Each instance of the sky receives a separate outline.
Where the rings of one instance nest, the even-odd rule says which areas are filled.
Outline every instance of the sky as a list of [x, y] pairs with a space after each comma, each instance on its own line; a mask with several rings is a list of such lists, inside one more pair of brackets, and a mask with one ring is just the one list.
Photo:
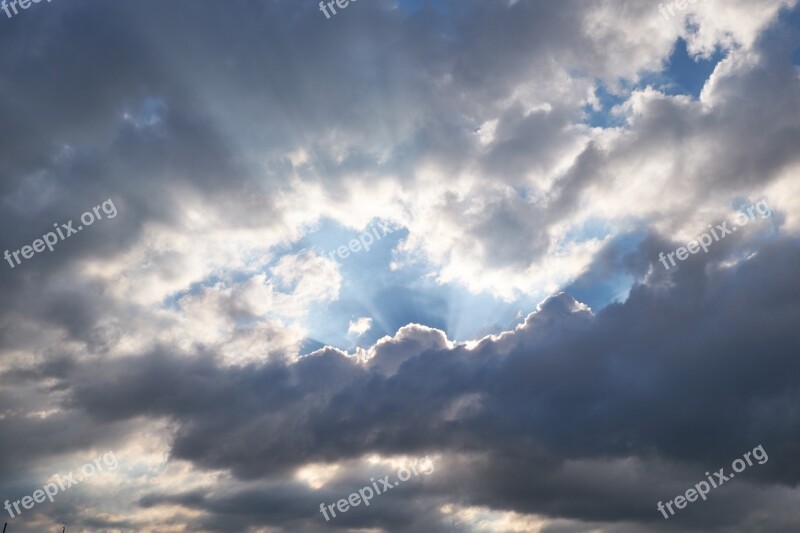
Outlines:
[[800, 6], [796, 0], [351, 0], [344, 8], [308, 0], [129, 0], [5, 1], [0, 4], [0, 503], [8, 533], [77, 532], [374, 533], [787, 532], [800, 530], [800, 277]]

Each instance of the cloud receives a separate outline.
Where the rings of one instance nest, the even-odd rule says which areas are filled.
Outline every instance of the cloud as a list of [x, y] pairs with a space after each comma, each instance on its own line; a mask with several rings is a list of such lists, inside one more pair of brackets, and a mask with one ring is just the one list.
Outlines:
[[[327, 21], [313, 2], [266, 0], [225, 5], [193, 1], [51, 4], [4, 21], [0, 121], [0, 239], [11, 252], [110, 197], [119, 216], [14, 268], [0, 268], [0, 432], [0, 497], [28, 495], [51, 475], [111, 448], [120, 460], [120, 470], [33, 512], [13, 530], [39, 532], [64, 519], [86, 531], [458, 531], [766, 531], [796, 530], [798, 468], [797, 369], [799, 129], [797, 1], [773, 0], [702, 1], [666, 20], [653, 4], [629, 1], [374, 0]], [[316, 511], [394, 469], [396, 462], [428, 454], [436, 460], [435, 474], [327, 524]], [[771, 458], [665, 526], [654, 504], [674, 496], [760, 443]], [[659, 251], [675, 249], [746, 204], [764, 198], [775, 212], [768, 223], [739, 232], [667, 272], [656, 263]], [[322, 227], [361, 229], [378, 219], [404, 231], [346, 263], [319, 254], [334, 247]], [[692, 58], [719, 58], [699, 94], [681, 94], [675, 75], [695, 74]], [[504, 321], [510, 308], [531, 310], [520, 324]], [[589, 110], [608, 118], [605, 128], [589, 124]], [[330, 329], [342, 340], [338, 347], [320, 334]], [[684, 40], [687, 65], [675, 60]], [[367, 343], [346, 353], [354, 337]]]
[[[682, 490], [706, 470], [723, 466], [760, 442], [770, 454], [770, 462], [745, 474], [730, 491], [717, 494], [706, 512], [687, 512], [683, 523], [701, 527], [710, 514], [744, 524], [764, 501], [761, 490], [785, 492], [798, 481], [796, 421], [787, 406], [799, 391], [791, 377], [796, 373], [793, 325], [800, 316], [797, 283], [789, 265], [800, 257], [800, 242], [776, 241], [733, 269], [698, 255], [675, 273], [654, 273], [650, 283], [634, 287], [628, 300], [593, 313], [565, 293], [547, 300], [514, 331], [487, 338], [471, 346], [433, 340], [442, 333], [410, 325], [394, 338], [376, 344], [365, 363], [328, 348], [294, 362], [269, 362], [246, 367], [222, 367], [206, 354], [188, 358], [163, 352], [140, 357], [90, 362], [55, 374], [67, 391], [66, 407], [108, 424], [145, 417], [171, 419], [176, 423], [171, 455], [201, 468], [229, 471], [236, 479], [259, 483], [258, 497], [235, 493], [241, 520], [249, 503], [276, 505], [284, 511], [270, 515], [270, 522], [285, 528], [314, 518], [308, 487], [291, 489], [293, 473], [308, 464], [357, 465], [372, 455], [438, 455], [437, 476], [413, 494], [414, 501], [453, 503], [589, 522], [638, 522], [643, 531], [660, 520], [653, 503]], [[331, 500], [367, 477], [341, 465], [317, 491], [315, 498]], [[174, 504], [216, 515], [225, 504], [217, 495], [200, 498], [149, 497], [146, 505]], [[367, 513], [382, 527], [392, 529], [392, 511]], [[396, 530], [420, 526], [414, 520]]]
[[359, 337], [371, 329], [372, 325], [372, 318], [366, 317], [362, 317], [355, 320], [351, 320], [348, 327], [348, 335], [353, 335]]

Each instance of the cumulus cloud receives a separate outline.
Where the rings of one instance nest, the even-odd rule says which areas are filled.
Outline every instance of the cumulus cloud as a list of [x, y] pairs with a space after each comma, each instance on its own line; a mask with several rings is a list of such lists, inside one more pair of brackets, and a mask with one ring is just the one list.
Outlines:
[[369, 330], [372, 326], [372, 319], [369, 317], [362, 317], [355, 320], [351, 320], [348, 327], [348, 335], [352, 335], [356, 337], [360, 337]]

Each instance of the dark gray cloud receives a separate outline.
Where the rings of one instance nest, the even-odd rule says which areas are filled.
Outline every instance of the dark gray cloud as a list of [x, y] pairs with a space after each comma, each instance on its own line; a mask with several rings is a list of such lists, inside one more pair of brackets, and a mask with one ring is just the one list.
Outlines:
[[[628, 300], [591, 315], [565, 293], [551, 299], [519, 329], [496, 340], [487, 339], [471, 350], [423, 340], [434, 332], [412, 326], [396, 340], [376, 347], [375, 356], [364, 368], [330, 349], [291, 363], [239, 368], [220, 367], [209, 354], [186, 359], [164, 352], [122, 360], [101, 360], [55, 369], [68, 388], [68, 406], [101, 421], [134, 420], [138, 416], [169, 417], [176, 425], [172, 456], [207, 468], [228, 469], [240, 479], [278, 479], [306, 463], [352, 460], [369, 453], [418, 455], [437, 453], [444, 456], [431, 487], [417, 497], [591, 521], [659, 523], [654, 503], [678, 493], [706, 470], [720, 468], [760, 443], [769, 452], [769, 462], [749, 471], [732, 491], [715, 493], [713, 500], [675, 520], [688, 527], [732, 524], [757, 511], [758, 487], [794, 486], [798, 481], [798, 421], [790, 404], [798, 395], [796, 355], [799, 341], [794, 325], [800, 317], [800, 288], [790, 266], [800, 259], [800, 243], [779, 239], [764, 246], [755, 257], [731, 270], [700, 257], [633, 289]], [[307, 489], [292, 493], [282, 489], [251, 498], [273, 524], [286, 526], [315, 510]], [[146, 505], [171, 502], [216, 513], [249, 514], [246, 494], [230, 503], [207, 496], [145, 499]], [[330, 499], [358, 481], [349, 479], [313, 496]], [[266, 512], [273, 503], [282, 509], [277, 515]], [[393, 531], [390, 518], [379, 524]]]

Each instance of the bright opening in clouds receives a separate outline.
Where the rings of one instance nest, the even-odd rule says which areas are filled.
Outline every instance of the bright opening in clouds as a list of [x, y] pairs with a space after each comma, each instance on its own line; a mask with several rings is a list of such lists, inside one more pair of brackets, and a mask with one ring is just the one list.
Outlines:
[[800, 7], [797, 0], [294, 0], [53, 1], [1, 1], [0, 150], [0, 501], [7, 533], [76, 532], [366, 533], [789, 532], [800, 530], [800, 332]]

